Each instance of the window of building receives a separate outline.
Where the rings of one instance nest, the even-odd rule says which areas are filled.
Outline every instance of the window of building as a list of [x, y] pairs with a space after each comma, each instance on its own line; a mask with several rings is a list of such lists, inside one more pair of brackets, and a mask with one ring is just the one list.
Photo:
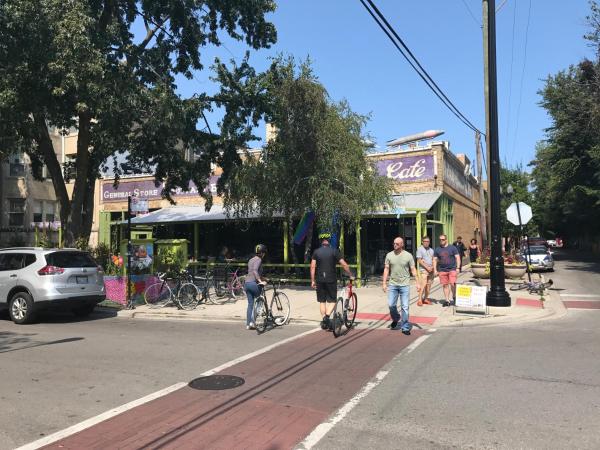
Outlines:
[[54, 202], [44, 202], [44, 209], [45, 221], [48, 222], [53, 222], [55, 219], [56, 206]]
[[42, 222], [43, 220], [43, 202], [41, 201], [35, 201], [33, 205], [33, 222]]
[[10, 159], [9, 170], [10, 176], [15, 176], [20, 177], [25, 175], [25, 166], [23, 158], [21, 154], [12, 156]]
[[9, 199], [9, 208], [8, 212], [9, 220], [9, 226], [24, 226], [25, 199]]

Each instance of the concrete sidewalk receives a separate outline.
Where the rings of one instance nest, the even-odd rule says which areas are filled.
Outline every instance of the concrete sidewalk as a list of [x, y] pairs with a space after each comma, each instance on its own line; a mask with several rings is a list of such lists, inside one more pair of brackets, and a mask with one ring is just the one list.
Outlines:
[[[435, 301], [432, 305], [417, 306], [417, 293], [413, 283], [411, 287], [410, 320], [417, 328], [472, 326], [521, 323], [552, 318], [559, 318], [566, 314], [566, 309], [557, 293], [551, 290], [543, 303], [539, 301], [539, 296], [533, 296], [524, 291], [510, 291], [508, 282], [507, 289], [512, 299], [512, 307], [490, 307], [488, 315], [476, 314], [455, 314], [454, 307], [442, 307], [444, 296], [438, 279], [435, 279], [430, 297]], [[133, 310], [120, 310], [117, 315], [122, 318], [165, 319], [236, 322], [245, 323], [247, 303], [245, 297], [238, 297], [237, 301], [219, 305], [200, 305], [197, 309], [189, 311], [179, 310], [172, 306], [156, 309], [152, 309], [145, 305], [137, 307]], [[389, 317], [386, 294], [382, 291], [380, 283], [372, 283], [367, 286], [356, 289], [358, 300], [357, 326], [374, 325], [388, 326]], [[290, 325], [316, 325], [321, 321], [315, 291], [309, 288], [298, 287], [294, 286], [281, 289], [289, 297], [291, 305], [291, 314]], [[459, 276], [459, 283], [466, 283], [473, 278], [470, 270], [465, 268]], [[489, 280], [481, 280], [482, 284], [489, 284]]]

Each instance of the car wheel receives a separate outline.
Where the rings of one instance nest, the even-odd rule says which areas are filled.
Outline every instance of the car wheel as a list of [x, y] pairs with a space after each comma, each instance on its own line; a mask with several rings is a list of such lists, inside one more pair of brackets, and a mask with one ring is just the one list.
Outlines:
[[93, 311], [95, 309], [95, 305], [85, 305], [73, 309], [72, 311], [75, 316], [80, 317], [86, 317], [90, 315]]
[[16, 324], [24, 324], [31, 323], [34, 318], [34, 304], [32, 296], [26, 292], [17, 292], [11, 299], [9, 303], [9, 315], [12, 321]]

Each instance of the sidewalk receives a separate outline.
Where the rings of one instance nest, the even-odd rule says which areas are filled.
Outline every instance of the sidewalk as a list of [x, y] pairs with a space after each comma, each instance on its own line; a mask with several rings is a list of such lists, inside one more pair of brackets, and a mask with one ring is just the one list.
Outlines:
[[[488, 315], [476, 314], [455, 314], [454, 307], [443, 307], [441, 303], [445, 297], [437, 278], [432, 287], [431, 298], [438, 301], [431, 305], [416, 306], [417, 296], [415, 287], [411, 285], [410, 320], [416, 328], [423, 329], [435, 327], [480, 326], [485, 325], [522, 323], [552, 318], [559, 318], [566, 314], [566, 309], [556, 291], [550, 291], [542, 305], [538, 296], [529, 295], [526, 291], [509, 291], [510, 281], [505, 285], [511, 297], [511, 307], [490, 307]], [[200, 305], [197, 309], [189, 311], [179, 310], [172, 306], [156, 309], [152, 309], [144, 305], [132, 310], [120, 310], [117, 315], [122, 318], [135, 319], [169, 319], [204, 321], [237, 322], [244, 324], [247, 304], [245, 297], [238, 297], [237, 301], [220, 305]], [[389, 317], [386, 294], [384, 294], [379, 283], [370, 283], [368, 286], [356, 289], [358, 300], [358, 312], [356, 322], [358, 327], [375, 325], [388, 326]], [[281, 289], [289, 296], [292, 311], [289, 325], [317, 326], [321, 319], [314, 289], [293, 286]], [[459, 283], [466, 283], [473, 278], [467, 266], [459, 276]], [[481, 280], [482, 285], [489, 285], [489, 280]]]

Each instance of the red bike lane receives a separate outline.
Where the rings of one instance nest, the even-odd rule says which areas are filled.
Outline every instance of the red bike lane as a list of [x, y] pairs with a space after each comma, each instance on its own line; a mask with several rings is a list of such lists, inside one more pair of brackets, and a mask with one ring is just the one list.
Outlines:
[[138, 449], [142, 448], [191, 449], [209, 448], [213, 449], [252, 448], [268, 449], [291, 448], [300, 442], [315, 428], [350, 399], [387, 363], [424, 332], [414, 331], [410, 337], [388, 329], [367, 328], [360, 330], [356, 329], [337, 339], [327, 332], [312, 333], [272, 349], [221, 371], [218, 375], [232, 375], [245, 379], [244, 385], [228, 390], [197, 390], [188, 386], [127, 411], [44, 447], [51, 449]]

